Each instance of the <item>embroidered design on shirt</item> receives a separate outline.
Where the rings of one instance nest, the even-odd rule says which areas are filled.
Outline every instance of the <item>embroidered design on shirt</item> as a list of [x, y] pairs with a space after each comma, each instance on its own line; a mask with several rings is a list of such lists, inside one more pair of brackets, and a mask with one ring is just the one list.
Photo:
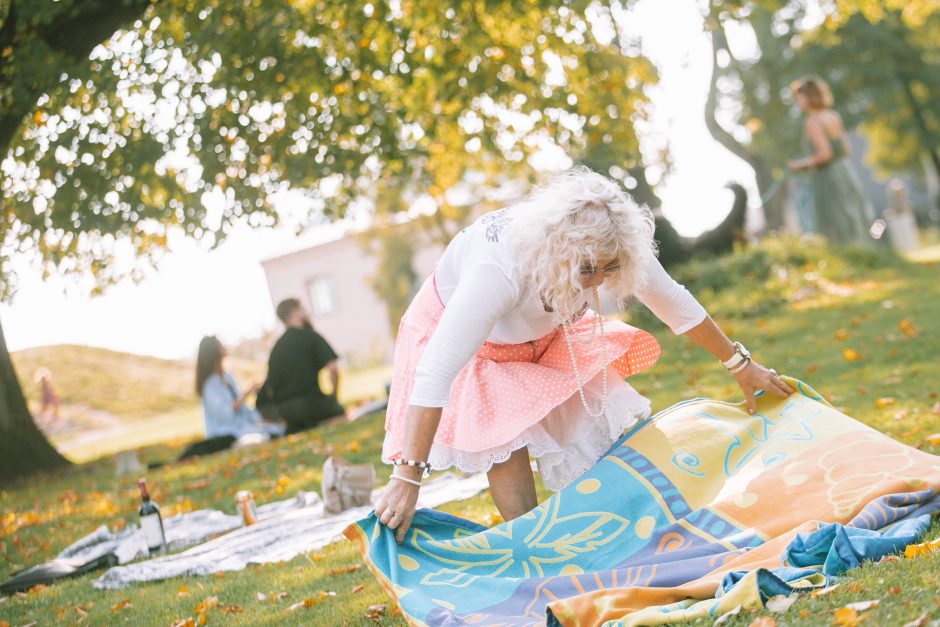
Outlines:
[[508, 208], [504, 208], [486, 215], [482, 218], [482, 222], [486, 227], [485, 237], [489, 241], [495, 243], [499, 243], [499, 237], [503, 228], [512, 221], [512, 217], [508, 213]]

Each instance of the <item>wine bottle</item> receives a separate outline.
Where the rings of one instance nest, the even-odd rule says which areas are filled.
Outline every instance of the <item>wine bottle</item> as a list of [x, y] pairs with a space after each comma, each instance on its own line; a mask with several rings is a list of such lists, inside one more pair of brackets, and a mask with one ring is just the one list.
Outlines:
[[158, 505], [152, 501], [147, 486], [146, 479], [141, 478], [138, 482], [142, 502], [139, 509], [140, 525], [145, 537], [148, 548], [151, 554], [155, 553], [161, 550], [165, 547], [165, 535], [161, 516]]

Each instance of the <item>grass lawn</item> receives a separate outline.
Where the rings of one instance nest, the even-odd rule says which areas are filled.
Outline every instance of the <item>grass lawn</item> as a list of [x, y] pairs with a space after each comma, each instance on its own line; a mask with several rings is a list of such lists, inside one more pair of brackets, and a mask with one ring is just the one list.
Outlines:
[[[940, 288], [940, 267], [930, 255], [913, 264], [877, 251], [829, 251], [817, 243], [777, 240], [729, 258], [688, 266], [677, 273], [732, 336], [751, 346], [757, 359], [788, 374], [805, 379], [847, 413], [905, 443], [915, 446], [940, 429]], [[63, 621], [96, 624], [170, 625], [174, 620], [198, 616], [194, 608], [207, 597], [218, 596], [219, 606], [205, 612], [208, 623], [266, 625], [373, 625], [365, 615], [370, 604], [388, 605], [378, 624], [401, 625], [405, 622], [363, 567], [351, 544], [343, 540], [317, 553], [218, 577], [191, 578], [137, 586], [122, 591], [95, 591], [88, 576], [0, 601], [0, 619], [15, 625]], [[282, 498], [299, 489], [318, 490], [321, 464], [331, 449], [355, 462], [376, 461], [382, 442], [382, 417], [377, 417], [292, 437], [270, 445], [224, 453], [152, 472], [147, 475], [165, 514], [205, 507], [233, 509], [233, 494], [240, 489], [253, 490], [259, 502]], [[136, 477], [114, 479], [112, 459], [104, 458], [59, 473], [5, 486], [0, 494], [0, 578], [21, 567], [49, 558], [65, 546], [102, 524], [121, 525], [136, 521]], [[834, 610], [849, 602], [881, 599], [865, 620], [869, 625], [901, 625], [926, 613], [931, 620], [940, 618], [940, 552], [930, 556], [866, 566], [849, 573], [842, 585], [829, 595], [798, 600], [787, 613], [774, 615], [778, 625], [830, 625]], [[663, 345], [663, 359], [653, 370], [631, 381], [659, 410], [687, 397], [706, 396], [736, 401], [738, 394], [731, 378], [710, 358], [639, 311], [630, 311], [634, 322], [653, 330]], [[486, 494], [441, 509], [488, 524], [495, 510]], [[140, 448], [142, 461], [169, 459], [182, 448], [182, 441]], [[287, 610], [291, 603], [317, 598], [320, 592], [336, 592], [306, 608]], [[729, 625], [749, 625], [755, 616], [750, 614], [729, 620]], [[940, 537], [940, 524], [935, 522], [927, 537]], [[925, 450], [940, 455], [940, 446], [925, 444]]]
[[[11, 355], [31, 409], [37, 413], [39, 409], [39, 385], [33, 381], [33, 373], [46, 366], [52, 370], [54, 386], [62, 401], [61, 416], [69, 425], [47, 434], [60, 451], [73, 462], [82, 463], [107, 455], [171, 440], [192, 440], [202, 436], [203, 422], [199, 401], [193, 389], [195, 363], [185, 360], [170, 360], [119, 352], [87, 346], [58, 345], [22, 350]], [[340, 402], [348, 407], [385, 395], [385, 383], [392, 377], [390, 365], [341, 372]], [[267, 367], [263, 361], [232, 355], [226, 359], [226, 367], [244, 388], [263, 381]], [[321, 383], [325, 390], [330, 388], [325, 371]]]

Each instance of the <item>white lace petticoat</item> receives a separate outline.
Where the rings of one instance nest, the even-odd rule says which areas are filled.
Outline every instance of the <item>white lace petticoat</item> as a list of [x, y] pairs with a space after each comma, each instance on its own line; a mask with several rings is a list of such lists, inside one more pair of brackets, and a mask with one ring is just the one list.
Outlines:
[[[437, 443], [432, 445], [428, 461], [435, 471], [453, 467], [465, 472], [487, 472], [494, 464], [505, 462], [514, 451], [527, 446], [529, 455], [535, 458], [544, 485], [552, 491], [558, 491], [589, 470], [622, 434], [624, 430], [650, 415], [650, 401], [637, 392], [610, 367], [608, 367], [608, 398], [604, 414], [598, 419], [587, 414], [577, 392], [542, 419], [502, 446], [480, 451], [464, 451]], [[600, 413], [603, 393], [602, 372], [584, 386], [585, 399], [594, 414]]]

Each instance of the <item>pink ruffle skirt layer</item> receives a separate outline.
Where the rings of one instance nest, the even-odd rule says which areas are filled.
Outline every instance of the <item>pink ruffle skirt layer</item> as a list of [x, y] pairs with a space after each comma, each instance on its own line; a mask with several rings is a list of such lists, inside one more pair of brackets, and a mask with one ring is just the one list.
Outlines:
[[[584, 345], [575, 338], [590, 338], [594, 314], [590, 310], [573, 326], [571, 342], [584, 384], [585, 399], [593, 414], [600, 414], [603, 396], [603, 370], [608, 369], [608, 397], [605, 413], [595, 419], [583, 407], [563, 330], [558, 329], [535, 341], [513, 345], [485, 343], [458, 375], [451, 388], [448, 406], [444, 408], [428, 461], [436, 471], [455, 466], [464, 472], [485, 472], [495, 463], [506, 461], [512, 452], [525, 446], [536, 460], [543, 482], [549, 489], [558, 490], [591, 468], [628, 426], [650, 415], [650, 403], [623, 380], [654, 365], [661, 351], [658, 342], [648, 333], [619, 321], [603, 319], [607, 359], [598, 338]], [[386, 433], [382, 457], [387, 461], [401, 457], [406, 415], [418, 362], [444, 311], [431, 276], [423, 285], [401, 320], [394, 354], [394, 372], [385, 425]]]

